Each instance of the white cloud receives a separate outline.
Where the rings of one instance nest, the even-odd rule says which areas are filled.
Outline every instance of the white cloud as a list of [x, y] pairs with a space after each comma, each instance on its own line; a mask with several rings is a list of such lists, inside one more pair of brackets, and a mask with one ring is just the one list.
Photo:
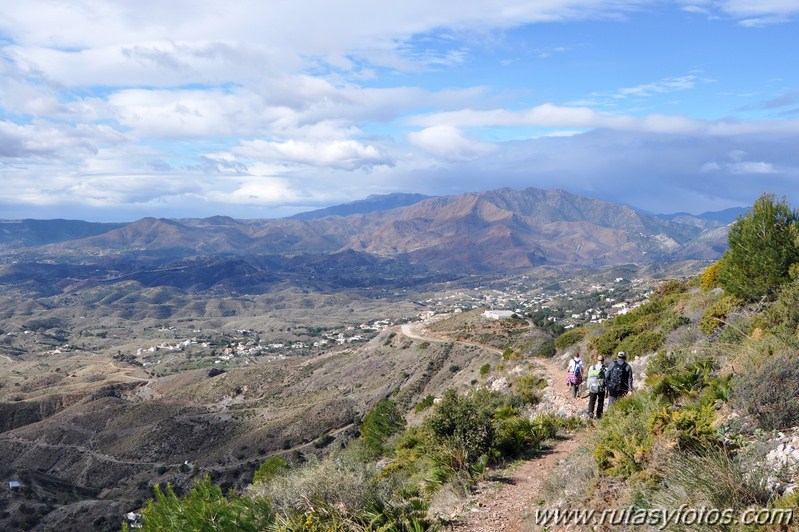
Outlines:
[[272, 205], [298, 201], [301, 197], [291, 186], [289, 182], [282, 178], [270, 176], [248, 176], [241, 179], [233, 185], [232, 189], [228, 191], [211, 191], [204, 196], [203, 200], [214, 203], [229, 204], [258, 205]]
[[409, 133], [408, 138], [410, 143], [441, 159], [453, 161], [467, 161], [483, 156], [494, 150], [494, 145], [470, 138], [457, 128], [447, 125], [429, 127], [417, 132]]
[[642, 116], [602, 113], [587, 107], [571, 107], [552, 104], [544, 104], [531, 108], [514, 111], [499, 109], [481, 111], [469, 109], [418, 116], [408, 120], [410, 124], [429, 127], [437, 125], [446, 125], [458, 128], [529, 126], [559, 128], [599, 128], [615, 130], [678, 134], [701, 134], [715, 136], [725, 136], [772, 132], [795, 133], [799, 132], [799, 120], [765, 121], [742, 122], [727, 120], [708, 121], [689, 118], [684, 116], [655, 114]]
[[760, 161], [742, 161], [730, 165], [730, 172], [734, 174], [744, 175], [749, 174], [774, 174], [778, 173], [777, 171], [771, 163]]
[[799, 13], [799, 6], [795, 0], [678, 0], [682, 10], [691, 13], [706, 15], [710, 18], [718, 18], [722, 15], [736, 19], [742, 26], [751, 27], [760, 27], [789, 21]]
[[648, 97], [656, 94], [660, 94], [686, 90], [693, 88], [696, 84], [698, 76], [694, 75], [688, 75], [679, 77], [667, 78], [654, 82], [621, 89], [617, 92], [617, 97]]
[[233, 149], [233, 153], [250, 158], [263, 160], [276, 161], [347, 170], [370, 168], [376, 165], [392, 165], [393, 163], [389, 157], [372, 145], [366, 145], [354, 140], [337, 140], [329, 142], [317, 142], [313, 143], [291, 140], [283, 142], [271, 142], [260, 140], [253, 141], [243, 141], [239, 147]]

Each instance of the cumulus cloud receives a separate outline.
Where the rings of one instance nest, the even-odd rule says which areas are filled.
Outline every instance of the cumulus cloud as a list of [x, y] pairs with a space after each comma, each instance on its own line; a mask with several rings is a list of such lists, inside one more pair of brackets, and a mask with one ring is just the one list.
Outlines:
[[429, 127], [417, 132], [409, 133], [408, 138], [410, 143], [441, 159], [452, 161], [465, 161], [472, 160], [490, 153], [495, 148], [491, 144], [467, 137], [462, 131], [455, 127], [447, 125]]
[[306, 142], [291, 140], [283, 142], [271, 142], [260, 140], [242, 142], [240, 146], [233, 149], [234, 153], [255, 159], [275, 160], [285, 162], [347, 170], [370, 168], [376, 165], [392, 165], [393, 161], [374, 146], [370, 144], [366, 145], [354, 140], [337, 140], [329, 142]]

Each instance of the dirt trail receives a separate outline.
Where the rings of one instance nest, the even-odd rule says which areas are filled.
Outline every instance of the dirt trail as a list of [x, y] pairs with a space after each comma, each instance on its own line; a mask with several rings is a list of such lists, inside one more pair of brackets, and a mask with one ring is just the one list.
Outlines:
[[[498, 531], [519, 532], [533, 529], [535, 509], [539, 507], [545, 480], [558, 464], [580, 446], [582, 435], [578, 433], [554, 441], [537, 457], [526, 461], [506, 477], [495, 477], [479, 486], [478, 495], [461, 509], [459, 521], [447, 529], [454, 531], [494, 532]], [[541, 410], [576, 416], [587, 408], [587, 400], [583, 398], [574, 399], [565, 383], [566, 369], [556, 360], [537, 360], [549, 384], [543, 394]], [[403, 324], [402, 333], [411, 338], [429, 341], [452, 341], [441, 337], [432, 337], [420, 328]]]

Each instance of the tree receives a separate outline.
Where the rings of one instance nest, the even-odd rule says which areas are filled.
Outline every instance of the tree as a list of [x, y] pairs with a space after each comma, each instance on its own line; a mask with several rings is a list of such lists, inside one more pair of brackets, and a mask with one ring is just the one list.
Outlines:
[[781, 286], [789, 280], [789, 272], [791, 265], [799, 261], [799, 242], [797, 238], [797, 225], [799, 214], [791, 209], [785, 198], [775, 202], [774, 194], [764, 194], [754, 204], [752, 210], [735, 222], [730, 229], [728, 237], [728, 248], [720, 262], [717, 273], [719, 283], [724, 290], [732, 295], [747, 301], [753, 301], [763, 298], [773, 299]]
[[361, 428], [362, 442], [367, 449], [375, 455], [383, 453], [383, 445], [389, 436], [402, 430], [405, 425], [405, 419], [396, 407], [395, 403], [387, 399], [382, 399], [375, 406], [364, 418]]

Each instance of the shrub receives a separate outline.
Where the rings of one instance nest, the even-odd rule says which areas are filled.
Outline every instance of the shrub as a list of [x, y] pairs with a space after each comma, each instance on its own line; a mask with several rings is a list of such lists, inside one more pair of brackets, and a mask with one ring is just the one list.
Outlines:
[[171, 486], [167, 485], [164, 492], [157, 484], [154, 489], [155, 496], [142, 511], [143, 531], [206, 530], [212, 521], [219, 530], [237, 530], [254, 532], [268, 528], [274, 523], [274, 517], [269, 504], [266, 500], [255, 500], [248, 497], [241, 497], [232, 492], [225, 496], [220, 488], [212, 484], [210, 479], [207, 475], [181, 497], [177, 496]]
[[491, 368], [490, 364], [486, 363], [480, 367], [480, 373], [481, 377], [484, 377], [490, 372]]
[[578, 327], [565, 332], [556, 338], [554, 342], [554, 346], [559, 349], [564, 349], [582, 340], [585, 336], [585, 329]]
[[682, 326], [690, 324], [690, 319], [680, 314], [673, 310], [669, 309], [664, 312], [660, 317], [658, 325], [660, 330], [664, 333], [672, 332]]
[[735, 305], [735, 298], [725, 295], [708, 307], [701, 319], [699, 323], [699, 328], [703, 333], [708, 335], [712, 334], [715, 330], [723, 325], [729, 313]]
[[426, 425], [438, 441], [462, 453], [462, 458], [465, 465], [476, 463], [482, 455], [488, 454], [493, 439], [492, 406], [483, 401], [477, 401], [474, 394], [459, 396], [454, 389], [447, 389], [432, 415], [425, 421]]
[[781, 334], [786, 337], [791, 337], [795, 336], [799, 327], [799, 280], [796, 280], [784, 286], [779, 293], [777, 301], [766, 310], [763, 317], [765, 321], [770, 329]]
[[618, 346], [618, 351], [625, 351], [629, 357], [634, 357], [655, 351], [662, 346], [665, 340], [665, 336], [660, 333], [649, 331], [645, 331], [639, 334], [626, 337]]
[[278, 475], [289, 469], [289, 463], [281, 456], [271, 456], [262, 462], [256, 471], [252, 478], [252, 483], [257, 484], [260, 482], [269, 482]]
[[665, 296], [683, 293], [687, 290], [687, 285], [685, 282], [678, 280], [670, 280], [660, 284], [657, 288], [655, 292], [657, 296]]
[[796, 405], [799, 397], [799, 354], [787, 351], [776, 354], [767, 356], [750, 371], [736, 376], [733, 382], [732, 399], [733, 403], [756, 419], [760, 427], [766, 430], [777, 430], [799, 425], [799, 409], [788, 405]]
[[654, 434], [661, 434], [674, 441], [679, 449], [697, 451], [709, 448], [713, 445], [718, 443], [718, 433], [714, 426], [715, 414], [714, 404], [694, 404], [681, 408], [667, 407], [660, 410], [653, 417], [651, 423], [651, 429]]
[[705, 270], [700, 277], [700, 288], [704, 293], [720, 286], [718, 279], [718, 270], [720, 265], [720, 261], [716, 261]]
[[419, 413], [427, 409], [433, 405], [436, 397], [432, 395], [428, 395], [419, 402], [415, 407], [414, 412]]
[[339, 453], [320, 460], [313, 459], [301, 467], [289, 469], [284, 474], [274, 477], [271, 482], [254, 484], [249, 489], [250, 497], [254, 500], [270, 500], [274, 511], [283, 517], [298, 513], [312, 512], [316, 506], [336, 506], [342, 509], [353, 510], [366, 507], [370, 501], [383, 496], [383, 487], [375, 483], [375, 467], [363, 461], [353, 453]]
[[364, 447], [369, 451], [375, 454], [379, 454], [383, 452], [383, 445], [386, 439], [393, 434], [400, 431], [405, 425], [405, 420], [397, 408], [394, 402], [387, 399], [383, 399], [377, 403], [373, 409], [364, 417], [361, 429], [361, 436]]
[[541, 392], [547, 385], [547, 380], [535, 375], [526, 375], [518, 378], [513, 384], [513, 391], [522, 398], [526, 404], [534, 405], [540, 402], [541, 398]]
[[[706, 507], [739, 511], [754, 506], [763, 506], [769, 501], [769, 494], [765, 487], [765, 476], [762, 471], [755, 470], [739, 461], [722, 448], [712, 447], [692, 453], [675, 452], [671, 454], [662, 471], [662, 481], [647, 502], [652, 507], [668, 508], [691, 507]], [[702, 530], [730, 530], [729, 525], [720, 525], [716, 527], [705, 524]], [[696, 525], [682, 527], [676, 526], [674, 530], [696, 530]]]
[[712, 359], [690, 359], [673, 352], [668, 353], [660, 352], [650, 359], [647, 369], [648, 373], [647, 382], [654, 394], [661, 395], [673, 403], [680, 397], [691, 395], [695, 396], [711, 382], [714, 364]]
[[556, 353], [556, 348], [554, 340], [550, 339], [545, 339], [532, 351], [532, 355], [536, 357], [547, 358], [553, 357]]
[[614, 323], [608, 331], [593, 339], [592, 344], [598, 355], [610, 356], [616, 352], [619, 345], [624, 339], [636, 333], [636, 329], [631, 326], [618, 326]]
[[593, 454], [596, 463], [601, 473], [608, 475], [628, 478], [644, 470], [648, 462], [655, 440], [650, 430], [649, 421], [662, 406], [660, 401], [646, 394], [635, 394], [619, 399], [603, 417], [596, 435], [597, 441]]

